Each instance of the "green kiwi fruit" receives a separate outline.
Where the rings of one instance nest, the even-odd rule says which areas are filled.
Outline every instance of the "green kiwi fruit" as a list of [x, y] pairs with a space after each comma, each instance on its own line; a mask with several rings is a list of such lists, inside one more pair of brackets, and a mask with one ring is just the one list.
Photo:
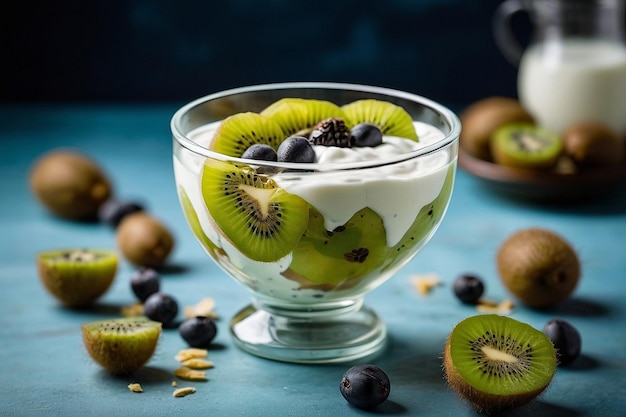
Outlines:
[[408, 112], [401, 107], [392, 103], [384, 101], [372, 99], [361, 99], [342, 106], [347, 118], [346, 125], [351, 127], [364, 122], [375, 124], [381, 129], [383, 135], [394, 136], [410, 139], [415, 141], [419, 140], [414, 126], [412, 118]]
[[444, 214], [451, 195], [455, 176], [455, 166], [451, 165], [448, 169], [443, 186], [439, 194], [432, 202], [421, 209], [409, 229], [398, 243], [389, 249], [383, 269], [398, 264], [398, 260], [406, 256], [415, 245], [421, 244], [424, 238], [430, 233], [435, 233], [434, 227], [440, 222]]
[[563, 143], [559, 135], [531, 124], [509, 124], [496, 129], [490, 141], [491, 152], [494, 162], [501, 165], [510, 167], [528, 169], [548, 170], [555, 167], [563, 150]]
[[576, 165], [582, 168], [605, 167], [619, 165], [624, 159], [625, 139], [619, 136], [615, 131], [601, 123], [589, 122], [584, 122], [575, 124], [569, 127], [563, 134], [564, 153], [572, 159]]
[[117, 270], [118, 258], [116, 253], [108, 250], [90, 249], [71, 249], [67, 250], [54, 250], [37, 253], [37, 266], [40, 279], [46, 289], [66, 306], [73, 308], [87, 307], [100, 297], [107, 291], [114, 280]]
[[308, 205], [305, 200], [278, 187], [271, 178], [257, 173], [250, 167], [214, 160], [205, 163], [202, 175], [202, 194], [207, 209], [227, 239], [248, 258], [263, 262], [272, 262], [284, 257], [295, 248], [308, 223]]
[[554, 306], [571, 295], [575, 289], [579, 280], [581, 268], [579, 259], [574, 249], [564, 238], [549, 230], [538, 228], [529, 228], [518, 231], [509, 236], [499, 248], [496, 259], [499, 276], [505, 287], [523, 303], [528, 306], [536, 308], [546, 308]]
[[321, 121], [330, 118], [340, 118], [345, 120], [346, 116], [341, 108], [334, 103], [324, 100], [296, 98], [283, 98], [271, 104], [262, 111], [261, 115], [265, 116], [274, 121], [281, 127], [284, 132], [286, 137], [294, 135], [298, 135], [307, 136], [315, 125]]
[[310, 206], [308, 225], [293, 253], [293, 259], [288, 271], [284, 275], [288, 278], [297, 280], [305, 287], [318, 287], [328, 289], [342, 288], [355, 284], [352, 280], [363, 278], [367, 274], [373, 271], [381, 265], [385, 258], [386, 252], [386, 236], [382, 220], [379, 215], [369, 208], [365, 208], [354, 214], [348, 222], [332, 231], [328, 231], [325, 227], [323, 215], [314, 208]]
[[221, 249], [211, 241], [202, 228], [199, 218], [184, 188], [179, 187], [179, 192], [182, 208], [187, 221], [193, 233], [200, 242], [204, 249], [211, 254], [223, 253]]
[[266, 144], [276, 150], [282, 141], [287, 137], [279, 125], [274, 121], [257, 113], [249, 112], [244, 112], [235, 114], [224, 119], [216, 131], [209, 147], [213, 151], [226, 155], [236, 157], [241, 157], [246, 150], [253, 144]]
[[516, 99], [507, 97], [493, 96], [478, 100], [470, 105], [461, 113], [460, 118], [462, 126], [462, 130], [460, 136], [460, 146], [471, 155], [484, 160], [491, 161], [490, 139], [493, 133], [499, 128], [504, 125], [515, 123], [534, 123], [534, 118]]
[[112, 187], [102, 170], [93, 160], [78, 152], [69, 150], [53, 150], [39, 158], [35, 163], [30, 174], [30, 183], [33, 193], [41, 203], [55, 215], [69, 220], [92, 221], [97, 219], [98, 209], [110, 196], [112, 192]]
[[452, 331], [446, 341], [443, 362], [445, 375], [450, 387], [482, 413], [489, 414], [520, 406], [527, 403], [545, 390], [552, 380], [557, 366], [556, 354], [552, 342], [543, 332], [509, 317], [492, 314], [469, 317], [457, 324]]
[[150, 215], [144, 212], [136, 212], [126, 216], [118, 226], [116, 239], [119, 249], [126, 259], [134, 265], [139, 266], [158, 268], [165, 263], [174, 246], [174, 239], [170, 231], [159, 221]]
[[133, 317], [98, 321], [84, 324], [81, 326], [84, 345], [91, 358], [108, 371], [115, 375], [125, 375], [133, 373], [147, 363], [154, 353], [162, 328], [162, 323], [148, 320], [142, 317]]

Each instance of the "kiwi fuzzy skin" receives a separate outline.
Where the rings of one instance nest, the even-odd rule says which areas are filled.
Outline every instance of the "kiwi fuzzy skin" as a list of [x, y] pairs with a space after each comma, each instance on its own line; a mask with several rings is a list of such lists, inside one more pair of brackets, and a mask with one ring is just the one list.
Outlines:
[[34, 194], [41, 203], [55, 215], [69, 220], [88, 221], [93, 221], [97, 219], [98, 209], [112, 194], [112, 186], [99, 166], [88, 157], [77, 152], [69, 150], [54, 150], [41, 157], [34, 165], [30, 174], [30, 185]]
[[552, 307], [570, 296], [575, 289], [579, 280], [581, 272], [580, 262], [573, 247], [560, 236], [551, 231], [539, 228], [529, 228], [514, 233], [502, 244], [497, 254], [497, 266], [500, 278], [507, 289], [523, 303], [529, 307], [541, 309]]
[[571, 125], [563, 134], [564, 151], [579, 167], [584, 168], [612, 166], [620, 164], [624, 159], [624, 154], [626, 147], [626, 138], [621, 138], [618, 134], [608, 127], [600, 123], [588, 122]]
[[491, 394], [480, 390], [467, 383], [461, 376], [456, 369], [451, 359], [450, 346], [450, 338], [448, 338], [445, 345], [443, 365], [444, 370], [444, 374], [449, 386], [463, 398], [469, 401], [476, 410], [484, 414], [491, 414], [498, 413], [505, 410], [518, 407], [526, 404], [543, 392], [550, 385], [547, 384], [539, 389], [522, 394], [508, 395], [504, 396]]
[[460, 137], [460, 144], [463, 149], [471, 155], [490, 162], [492, 158], [490, 147], [491, 135], [501, 126], [512, 123], [534, 123], [534, 119], [530, 113], [525, 110], [519, 102], [515, 99], [507, 97], [494, 96], [482, 99], [468, 106], [460, 115], [461, 123], [463, 127]]
[[170, 232], [163, 224], [153, 217], [143, 212], [136, 212], [125, 217], [117, 228], [117, 243], [120, 250], [126, 259], [134, 265], [139, 266], [158, 268], [164, 264], [173, 249], [175, 242], [174, 238]]

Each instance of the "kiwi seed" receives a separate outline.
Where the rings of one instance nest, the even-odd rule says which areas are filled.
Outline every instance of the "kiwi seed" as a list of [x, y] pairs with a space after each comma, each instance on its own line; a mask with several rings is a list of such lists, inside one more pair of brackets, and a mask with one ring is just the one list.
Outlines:
[[108, 250], [68, 249], [70, 250], [56, 250], [40, 252], [37, 256], [37, 266], [40, 279], [46, 289], [66, 306], [72, 308], [86, 307], [90, 305], [107, 291], [114, 280], [116, 273], [118, 259], [116, 253]]
[[174, 246], [174, 238], [168, 229], [158, 220], [144, 212], [135, 212], [125, 217], [119, 225], [117, 231], [117, 243], [120, 250], [126, 259], [134, 265], [139, 266], [158, 268], [164, 264], [171, 252]]
[[455, 326], [446, 341], [443, 362], [445, 376], [450, 387], [482, 413], [490, 414], [526, 404], [541, 393], [550, 383], [556, 370], [557, 363], [555, 350], [551, 341], [544, 333], [526, 324], [505, 316], [494, 314], [486, 314], [466, 318]]
[[60, 217], [72, 220], [89, 221], [97, 220], [99, 206], [108, 199], [112, 192], [111, 185], [98, 165], [88, 157], [77, 152], [68, 150], [54, 150], [41, 157], [34, 165], [31, 171], [30, 178], [31, 189], [40, 202], [54, 214]]
[[529, 112], [525, 110], [518, 100], [507, 97], [494, 96], [479, 100], [467, 107], [460, 116], [462, 126], [463, 126], [460, 137], [460, 145], [470, 154], [478, 158], [491, 161], [490, 139], [493, 133], [500, 127], [506, 124], [515, 123], [534, 123], [534, 119]]
[[564, 153], [570, 157], [578, 167], [601, 167], [612, 166], [620, 164], [624, 159], [625, 144], [626, 140], [622, 138], [614, 131], [610, 128], [600, 123], [587, 122], [585, 123], [578, 123], [570, 127], [563, 133]]
[[91, 358], [111, 373], [117, 375], [124, 375], [132, 373], [142, 367], [153, 356], [162, 328], [162, 324], [142, 318], [124, 318], [120, 319], [104, 320], [81, 325], [84, 345]]
[[517, 297], [525, 305], [536, 308], [547, 308], [555, 305], [570, 296], [576, 287], [580, 276], [580, 263], [576, 253], [569, 243], [560, 236], [548, 230], [537, 228], [529, 228], [514, 233], [502, 244], [497, 253], [497, 266], [500, 278], [509, 291]]

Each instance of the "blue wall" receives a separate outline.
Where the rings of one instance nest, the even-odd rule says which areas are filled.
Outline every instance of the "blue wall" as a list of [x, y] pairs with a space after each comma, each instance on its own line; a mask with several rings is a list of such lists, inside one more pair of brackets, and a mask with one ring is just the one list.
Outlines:
[[452, 104], [463, 104], [491, 94], [515, 95], [516, 70], [499, 53], [491, 35], [491, 17], [500, 0], [416, 0], [358, 1], [336, 0], [298, 1], [279, 0], [263, 1], [241, 0], [224, 1], [180, 0], [96, 0], [47, 2], [12, 2], [14, 11], [3, 12], [3, 55], [1, 100], [133, 100], [138, 101], [187, 100], [226, 88], [267, 82], [328, 80], [372, 84], [402, 89]]

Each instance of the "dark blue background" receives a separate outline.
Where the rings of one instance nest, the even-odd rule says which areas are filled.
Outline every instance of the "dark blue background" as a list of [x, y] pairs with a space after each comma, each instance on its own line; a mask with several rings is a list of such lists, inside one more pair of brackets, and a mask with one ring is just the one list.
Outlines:
[[58, 2], [46, 1], [12, 2], [12, 11], [2, 13], [2, 85], [0, 101], [142, 101], [187, 100], [227, 88], [262, 83], [290, 81], [335, 81], [371, 84], [407, 90], [450, 104], [463, 104], [491, 94], [515, 96], [516, 69], [503, 58], [493, 40], [491, 28], [492, 13], [501, 0], [416, 0], [358, 1], [329, 0], [305, 1], [276, 0], [268, 1], [237, 0], [229, 1], [185, 0], [87, 0]]

